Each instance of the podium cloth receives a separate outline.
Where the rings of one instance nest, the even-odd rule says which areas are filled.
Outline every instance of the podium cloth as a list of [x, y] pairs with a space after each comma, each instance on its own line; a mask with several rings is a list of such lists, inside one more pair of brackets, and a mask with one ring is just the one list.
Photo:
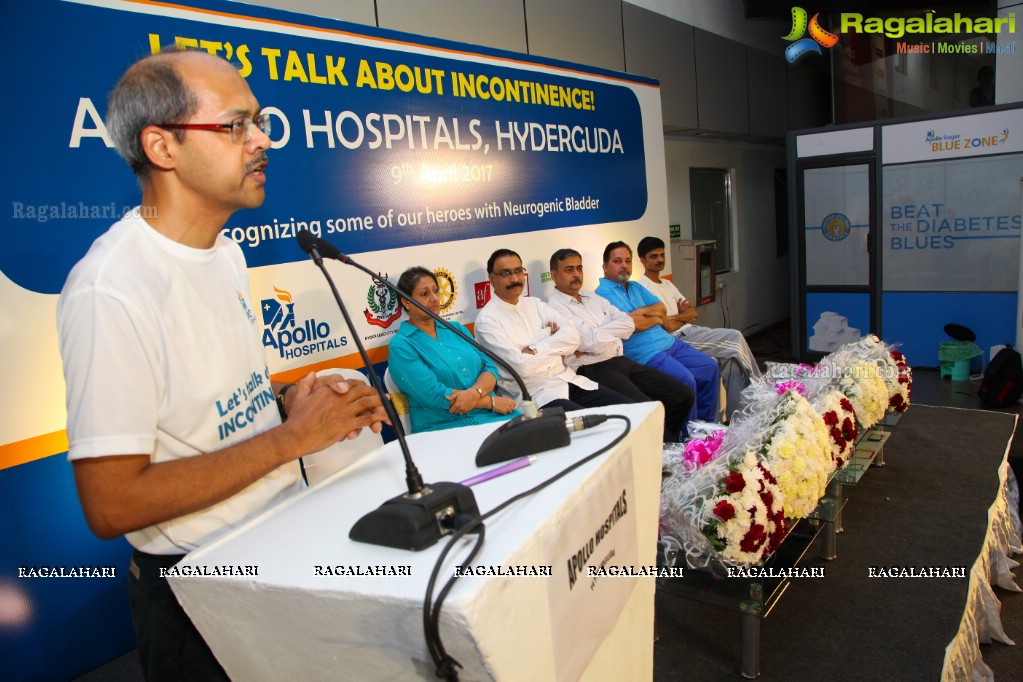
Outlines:
[[[445, 649], [462, 664], [461, 680], [651, 679], [653, 666], [654, 576], [622, 577], [621, 573], [655, 565], [663, 418], [660, 402], [586, 410], [582, 413], [621, 414], [632, 420], [632, 431], [615, 447], [536, 494], [514, 504], [488, 520], [484, 546], [472, 565], [479, 572], [514, 570], [551, 575], [473, 575], [460, 577], [444, 603], [439, 625]], [[423, 602], [429, 575], [447, 539], [418, 553], [352, 542], [347, 533], [358, 518], [405, 490], [404, 462], [396, 442], [380, 448], [216, 542], [190, 554], [168, 578], [177, 597], [231, 677], [238, 680], [435, 679], [423, 633]], [[594, 428], [573, 434], [571, 445], [539, 454], [535, 464], [473, 487], [480, 510], [485, 513], [513, 495], [532, 487], [610, 442], [625, 428], [622, 420], [610, 420]], [[473, 463], [479, 444], [497, 427], [482, 425], [410, 436], [409, 446], [425, 482], [460, 481], [483, 471]], [[463, 560], [476, 536], [461, 538], [443, 565], [435, 594]], [[590, 577], [587, 570], [603, 564], [608, 577]]]

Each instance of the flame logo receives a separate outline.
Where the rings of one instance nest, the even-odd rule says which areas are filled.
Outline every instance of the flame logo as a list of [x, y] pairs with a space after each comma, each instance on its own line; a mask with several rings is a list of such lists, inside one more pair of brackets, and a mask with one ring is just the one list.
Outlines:
[[293, 300], [290, 292], [280, 289], [273, 285], [273, 289], [276, 294], [278, 299], [286, 303], [291, 303]]

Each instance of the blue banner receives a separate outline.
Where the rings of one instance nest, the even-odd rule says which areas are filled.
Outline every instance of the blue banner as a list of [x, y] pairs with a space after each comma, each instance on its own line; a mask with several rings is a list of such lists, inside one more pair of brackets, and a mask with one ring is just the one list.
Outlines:
[[292, 237], [303, 226], [353, 253], [547, 229], [635, 220], [646, 212], [648, 195], [640, 103], [630, 88], [550, 61], [521, 62], [522, 56], [490, 50], [466, 60], [465, 46], [416, 37], [300, 15], [265, 11], [224, 2], [203, 3], [208, 9], [170, 8], [176, 17], [152, 14], [156, 9], [142, 2], [102, 2], [106, 7], [50, 0], [8, 7], [2, 31], [11, 58], [0, 79], [6, 92], [19, 94], [19, 101], [4, 112], [8, 159], [35, 161], [4, 164], [0, 192], [9, 219], [4, 221], [0, 269], [19, 286], [41, 293], [58, 293], [70, 268], [104, 229], [139, 202], [140, 194], [128, 168], [112, 148], [104, 124], [106, 96], [120, 74], [136, 58], [170, 44], [216, 52], [235, 63], [272, 120], [266, 204], [234, 215], [223, 232], [243, 247], [250, 267], [302, 259]]

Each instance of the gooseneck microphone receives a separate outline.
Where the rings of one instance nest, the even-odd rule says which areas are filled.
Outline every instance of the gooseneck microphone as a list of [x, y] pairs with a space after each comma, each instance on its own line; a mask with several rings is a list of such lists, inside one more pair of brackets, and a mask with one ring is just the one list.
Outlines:
[[470, 521], [476, 521], [480, 515], [473, 493], [467, 486], [450, 482], [441, 482], [426, 486], [412, 458], [393, 405], [386, 395], [337, 289], [323, 263], [323, 257], [334, 258], [339, 252], [327, 242], [315, 238], [307, 230], [298, 233], [299, 244], [322, 271], [365, 365], [370, 382], [380, 397], [389, 420], [396, 426], [395, 431], [405, 461], [407, 493], [388, 500], [379, 507], [360, 518], [349, 532], [350, 539], [366, 543], [416, 551], [432, 546], [445, 534]]
[[[504, 423], [481, 444], [475, 459], [476, 466], [484, 466], [569, 445], [571, 431], [579, 430], [578, 420], [566, 419], [563, 408], [557, 407], [538, 409], [531, 397], [521, 376], [507, 361], [483, 346], [472, 336], [464, 333], [415, 299], [410, 292], [402, 291], [370, 269], [356, 262], [328, 241], [313, 235], [307, 230], [300, 230], [297, 235], [299, 245], [322, 268], [322, 258], [338, 260], [369, 275], [375, 283], [386, 288], [412, 304], [449, 330], [453, 332], [508, 371], [522, 392], [523, 400], [519, 407], [522, 415]], [[358, 342], [358, 337], [353, 330], [353, 334]]]

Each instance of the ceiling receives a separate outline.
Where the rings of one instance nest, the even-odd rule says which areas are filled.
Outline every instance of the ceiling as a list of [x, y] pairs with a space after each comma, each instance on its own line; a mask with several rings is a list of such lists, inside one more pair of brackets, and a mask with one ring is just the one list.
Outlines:
[[[940, 14], [959, 12], [963, 14], [997, 16], [997, 4], [995, 0], [929, 0], [925, 2], [916, 0], [815, 0], [811, 2], [800, 3], [810, 13], [836, 14], [854, 12], [864, 15], [882, 16], [929, 10], [938, 10]], [[789, 17], [795, 0], [744, 0], [747, 18]]]

